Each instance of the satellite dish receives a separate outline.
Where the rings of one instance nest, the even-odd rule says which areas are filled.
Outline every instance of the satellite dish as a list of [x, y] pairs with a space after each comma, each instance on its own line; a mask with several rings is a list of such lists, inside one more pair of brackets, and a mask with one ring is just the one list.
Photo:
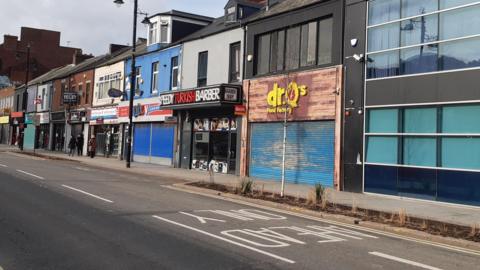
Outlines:
[[108, 96], [114, 98], [122, 97], [123, 93], [121, 90], [113, 88], [112, 88], [108, 90]]

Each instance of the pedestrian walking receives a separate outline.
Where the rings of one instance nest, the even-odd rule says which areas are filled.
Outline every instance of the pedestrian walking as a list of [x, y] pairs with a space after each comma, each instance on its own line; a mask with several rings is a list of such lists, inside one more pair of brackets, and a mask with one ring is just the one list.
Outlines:
[[83, 156], [83, 152], [84, 140], [83, 134], [79, 134], [77, 138], [76, 144], [77, 148], [77, 152], [78, 156]]
[[75, 152], [76, 144], [76, 140], [74, 136], [72, 135], [68, 145], [69, 149], [69, 156], [74, 156]]
[[93, 136], [89, 139], [88, 144], [88, 153], [91, 158], [93, 158], [95, 157], [96, 147], [96, 140], [94, 135], [91, 135]]

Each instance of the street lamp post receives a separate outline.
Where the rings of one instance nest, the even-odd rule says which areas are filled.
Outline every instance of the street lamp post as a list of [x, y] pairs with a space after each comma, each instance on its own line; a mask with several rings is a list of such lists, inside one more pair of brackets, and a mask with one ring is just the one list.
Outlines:
[[[24, 111], [24, 119], [25, 119], [26, 119], [26, 114], [28, 107], [28, 87], [30, 68], [30, 48], [31, 48], [30, 44], [27, 44], [26, 51], [19, 51], [22, 53], [26, 53], [26, 68], [25, 83], [24, 81], [25, 86], [25, 90], [23, 94], [22, 110]], [[23, 143], [24, 139], [23, 135], [18, 137], [23, 141], [20, 142], [19, 140], [18, 145], [20, 146], [20, 150], [23, 151]], [[21, 129], [19, 129], [19, 134], [21, 134]], [[25, 120], [23, 124], [24, 126], [25, 124]]]
[[[134, 0], [133, 24], [132, 47], [131, 71], [130, 76], [130, 83], [129, 106], [129, 121], [127, 139], [127, 146], [126, 167], [130, 169], [131, 163], [132, 142], [133, 122], [133, 108], [135, 92], [136, 83], [135, 78], [136, 74], [136, 70], [135, 66], [136, 66], [135, 60], [136, 44], [137, 17], [138, 11], [138, 0]], [[119, 6], [125, 3], [123, 0], [116, 0], [113, 2]]]

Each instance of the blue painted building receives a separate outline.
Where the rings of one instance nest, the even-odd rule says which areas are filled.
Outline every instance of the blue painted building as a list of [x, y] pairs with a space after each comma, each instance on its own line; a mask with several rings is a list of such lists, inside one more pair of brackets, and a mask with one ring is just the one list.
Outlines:
[[[172, 110], [162, 110], [160, 104], [159, 94], [178, 89], [180, 80], [180, 66], [182, 54], [182, 45], [179, 40], [209, 24], [214, 19], [207, 17], [172, 10], [168, 12], [157, 14], [149, 18], [151, 23], [148, 27], [148, 33], [147, 46], [136, 52], [135, 75], [135, 93], [133, 114], [134, 118], [133, 141], [133, 160], [138, 162], [151, 163], [172, 166], [174, 161], [176, 125], [168, 122], [173, 116]], [[127, 123], [129, 114], [128, 101], [123, 101], [117, 110], [120, 122]], [[125, 61], [125, 89], [128, 94], [130, 89], [131, 58]]]

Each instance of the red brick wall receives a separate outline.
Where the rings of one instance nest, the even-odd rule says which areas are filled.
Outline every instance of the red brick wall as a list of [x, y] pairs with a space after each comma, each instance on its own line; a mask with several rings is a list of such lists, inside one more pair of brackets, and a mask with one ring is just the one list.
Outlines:
[[[296, 83], [299, 88], [304, 88], [306, 95], [295, 95], [298, 99], [298, 107], [292, 108], [290, 113], [288, 113], [289, 120], [296, 120], [300, 121], [313, 120], [331, 120], [335, 119], [337, 80], [340, 75], [340, 71], [336, 68], [323, 69], [298, 73], [293, 73], [287, 76], [285, 75], [266, 77], [249, 81], [249, 90], [248, 94], [249, 106], [248, 114], [249, 122], [257, 122], [282, 121], [284, 117], [283, 109], [286, 105], [280, 104], [275, 107], [268, 103], [268, 96], [277, 83], [278, 88], [287, 89], [287, 84]], [[285, 95], [279, 97], [285, 103]], [[274, 112], [276, 108], [281, 111]], [[291, 107], [296, 106], [291, 103]]]
[[0, 67], [0, 75], [4, 75], [9, 76], [12, 81], [23, 83], [26, 76], [26, 53], [20, 53], [27, 50], [28, 43], [31, 47], [30, 60], [31, 65], [30, 68], [29, 79], [37, 77], [54, 68], [72, 63], [74, 54], [78, 53], [82, 53], [81, 49], [65, 47], [60, 46], [60, 32], [24, 27], [21, 28], [21, 40], [13, 36], [4, 36], [4, 43], [0, 45], [0, 59], [2, 63], [2, 67]]

